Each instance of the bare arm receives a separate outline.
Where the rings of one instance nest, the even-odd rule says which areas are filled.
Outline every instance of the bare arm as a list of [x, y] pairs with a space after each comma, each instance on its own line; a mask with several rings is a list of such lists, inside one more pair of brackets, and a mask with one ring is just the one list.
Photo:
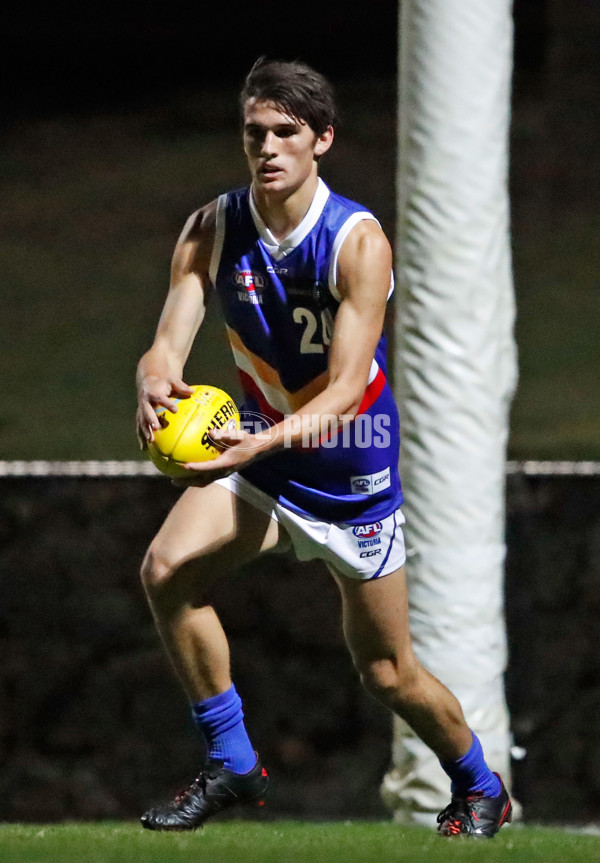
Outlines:
[[214, 202], [192, 215], [188, 220], [177, 243], [172, 260], [170, 287], [161, 315], [152, 347], [142, 357], [138, 365], [137, 376], [138, 407], [136, 418], [138, 437], [142, 446], [153, 439], [154, 433], [160, 424], [156, 414], [156, 407], [163, 406], [175, 413], [178, 409], [172, 399], [176, 396], [190, 396], [191, 390], [183, 380], [183, 370], [195, 337], [204, 317], [206, 297], [210, 285], [208, 271], [214, 238], [215, 208]]
[[[329, 382], [325, 389], [296, 412], [267, 432], [254, 435], [232, 435], [222, 430], [214, 433], [214, 438], [223, 442], [228, 448], [217, 460], [203, 465], [189, 465], [201, 475], [198, 484], [203, 484], [217, 477], [242, 467], [252, 461], [287, 445], [299, 444], [308, 429], [314, 430], [315, 418], [327, 415], [351, 417], [355, 416], [365, 391], [373, 358], [382, 330], [391, 275], [392, 255], [389, 243], [378, 224], [373, 221], [362, 221], [351, 231], [342, 248], [338, 262], [338, 286], [342, 299], [335, 320], [329, 360]], [[241, 448], [235, 445], [244, 442]]]

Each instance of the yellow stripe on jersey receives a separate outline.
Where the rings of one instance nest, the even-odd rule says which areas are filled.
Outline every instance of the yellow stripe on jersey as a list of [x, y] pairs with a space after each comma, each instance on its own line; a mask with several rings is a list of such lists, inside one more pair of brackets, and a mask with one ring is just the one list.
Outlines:
[[227, 331], [236, 365], [253, 379], [255, 383], [271, 406], [281, 413], [286, 414], [296, 412], [325, 389], [329, 380], [329, 374], [327, 369], [294, 393], [284, 387], [277, 371], [245, 346], [240, 337], [233, 329], [227, 326]]

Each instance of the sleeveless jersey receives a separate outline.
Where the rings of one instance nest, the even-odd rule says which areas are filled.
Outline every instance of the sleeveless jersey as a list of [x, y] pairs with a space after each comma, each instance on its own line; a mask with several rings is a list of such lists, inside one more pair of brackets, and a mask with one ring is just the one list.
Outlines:
[[[210, 278], [218, 293], [244, 397], [240, 410], [262, 414], [275, 423], [299, 409], [327, 387], [329, 345], [334, 319], [341, 300], [337, 287], [337, 259], [342, 245], [349, 232], [359, 221], [375, 217], [357, 204], [333, 193], [320, 178], [317, 191], [305, 218], [284, 241], [279, 244], [261, 218], [248, 187], [218, 197], [215, 240], [210, 266]], [[398, 472], [399, 424], [397, 409], [386, 376], [386, 344], [382, 333], [371, 367], [369, 379], [357, 416], [344, 430], [323, 435], [317, 446], [297, 446], [272, 453], [241, 471], [247, 480], [295, 512], [329, 522], [363, 524], [376, 521], [389, 515], [403, 502]]]

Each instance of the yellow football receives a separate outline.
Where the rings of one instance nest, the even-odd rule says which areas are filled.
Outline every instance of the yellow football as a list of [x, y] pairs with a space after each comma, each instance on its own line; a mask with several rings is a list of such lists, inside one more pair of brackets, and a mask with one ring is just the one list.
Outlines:
[[161, 472], [173, 478], [180, 478], [188, 475], [182, 466], [189, 462], [205, 462], [216, 458], [221, 452], [213, 444], [209, 436], [210, 430], [224, 428], [231, 430], [240, 429], [240, 419], [237, 407], [233, 399], [225, 391], [209, 385], [194, 385], [192, 395], [188, 398], [174, 399], [178, 409], [175, 414], [163, 407], [159, 407], [156, 411], [162, 427], [154, 432], [154, 441], [148, 444], [147, 452], [150, 459]]

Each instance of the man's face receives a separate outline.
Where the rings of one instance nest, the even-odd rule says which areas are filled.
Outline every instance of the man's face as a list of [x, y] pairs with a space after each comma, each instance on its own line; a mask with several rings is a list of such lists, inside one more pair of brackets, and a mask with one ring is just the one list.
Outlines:
[[323, 154], [332, 145], [333, 131], [330, 127], [322, 136], [318, 137], [308, 124], [297, 120], [282, 112], [272, 102], [249, 99], [244, 108], [244, 118], [243, 141], [254, 188], [266, 194], [294, 192], [316, 171], [315, 157]]

